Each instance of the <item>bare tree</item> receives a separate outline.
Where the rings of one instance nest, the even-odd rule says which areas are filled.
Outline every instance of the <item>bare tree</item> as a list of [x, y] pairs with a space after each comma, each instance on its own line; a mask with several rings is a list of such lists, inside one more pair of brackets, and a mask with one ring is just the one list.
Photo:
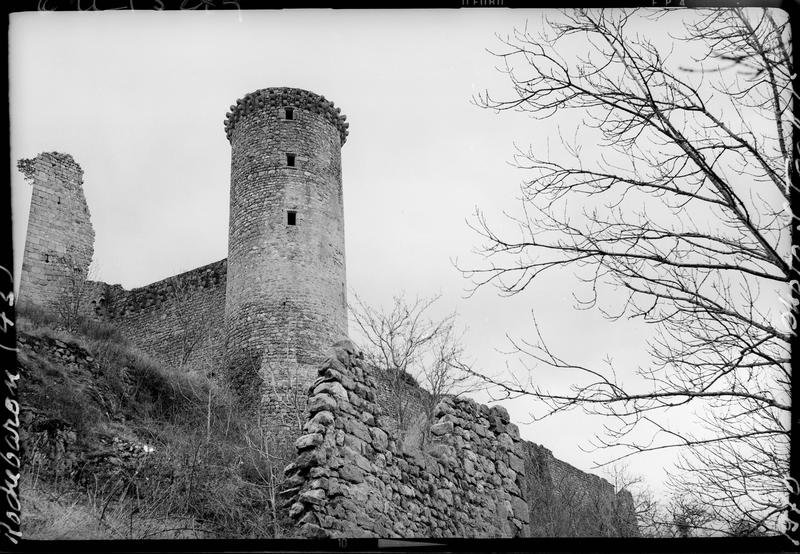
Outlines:
[[632, 516], [638, 516], [641, 507], [635, 494], [631, 506], [625, 491], [639, 483], [640, 479], [631, 477], [629, 473], [613, 466], [612, 487], [601, 481], [586, 480], [586, 475], [543, 464], [535, 466], [525, 477], [527, 484], [526, 496], [530, 504], [536, 506], [531, 523], [531, 529], [534, 536], [563, 537], [593, 536], [614, 537], [629, 537], [638, 535], [637, 522]]
[[50, 306], [66, 329], [70, 332], [76, 331], [82, 319], [87, 315], [91, 296], [92, 289], [90, 277], [94, 272], [93, 268], [89, 268], [81, 261], [81, 257], [71, 247], [64, 254], [53, 255], [53, 262], [59, 274], [58, 283], [62, 286], [61, 291], [52, 302]]
[[271, 428], [282, 437], [291, 444], [302, 432], [307, 419], [306, 409], [308, 400], [307, 379], [300, 364], [287, 362], [277, 363], [262, 359], [260, 373], [262, 380], [262, 385], [266, 399], [265, 407], [269, 415]]
[[[789, 198], [794, 170], [791, 161], [791, 46], [786, 18], [778, 11], [740, 8], [688, 13], [610, 10], [577, 10], [546, 18], [546, 30], [535, 35], [525, 27], [502, 39], [502, 51], [495, 53], [514, 90], [503, 100], [484, 92], [476, 98], [477, 105], [498, 111], [515, 110], [544, 121], [574, 111], [583, 118], [574, 142], [562, 139], [562, 148], [554, 152], [517, 151], [516, 164], [532, 175], [522, 186], [520, 215], [507, 215], [517, 232], [498, 231], [479, 210], [471, 225], [485, 241], [479, 249], [485, 260], [463, 270], [477, 288], [492, 283], [505, 295], [518, 295], [547, 271], [570, 270], [588, 285], [588, 298], [576, 298], [579, 309], [599, 308], [609, 319], [638, 318], [655, 327], [656, 336], [649, 344], [650, 361], [637, 371], [647, 385], [634, 386], [619, 379], [613, 366], [575, 364], [550, 348], [535, 323], [535, 340], [511, 340], [516, 353], [538, 364], [571, 374], [573, 384], [564, 390], [519, 380], [486, 378], [510, 396], [530, 395], [544, 402], [548, 414], [576, 408], [609, 417], [608, 433], [597, 437], [596, 447], [619, 447], [617, 459], [642, 451], [682, 448], [681, 463], [670, 484], [675, 492], [709, 508], [716, 520], [731, 523], [745, 518], [755, 527], [774, 529], [785, 502], [781, 479], [788, 473], [790, 352], [794, 321], [777, 299], [794, 292], [791, 259]], [[657, 44], [654, 29], [660, 18], [681, 19], [681, 43]], [[689, 408], [695, 418], [692, 427], [671, 425], [667, 415]], [[578, 132], [595, 146], [593, 152], [583, 151]], [[581, 39], [584, 54], [569, 55]], [[651, 25], [645, 33], [636, 32], [641, 23]]]
[[[394, 297], [391, 310], [385, 311], [368, 306], [355, 294], [355, 303], [348, 307], [362, 337], [366, 356], [369, 362], [383, 370], [382, 379], [388, 386], [389, 408], [396, 419], [401, 432], [407, 431], [421, 411], [426, 421], [431, 421], [434, 407], [444, 396], [466, 392], [474, 386], [474, 378], [467, 370], [469, 366], [465, 359], [460, 335], [456, 328], [456, 313], [450, 313], [440, 319], [434, 319], [430, 314], [431, 308], [440, 297], [422, 298], [418, 297], [409, 302], [403, 295]], [[417, 385], [422, 385], [427, 391], [422, 393]]]
[[179, 331], [177, 339], [179, 350], [177, 359], [178, 367], [182, 368], [186, 365], [204, 341], [208, 340], [212, 330], [212, 321], [197, 317], [197, 310], [190, 305], [193, 291], [188, 288], [186, 283], [177, 277], [171, 277], [168, 282], [171, 299]]
[[714, 515], [707, 507], [700, 502], [692, 498], [680, 497], [674, 497], [669, 507], [669, 512], [671, 516], [671, 522], [677, 537], [682, 538], [702, 535], [704, 530], [705, 532], [713, 530], [707, 526], [714, 521]]
[[282, 440], [281, 433], [282, 429], [276, 427], [263, 421], [258, 421], [257, 425], [243, 435], [247, 446], [247, 453], [258, 477], [257, 481], [267, 497], [269, 513], [269, 521], [273, 538], [283, 537], [286, 533], [281, 520], [285, 517], [281, 510], [281, 500], [278, 494], [283, 487], [284, 479], [283, 469], [293, 460], [295, 454], [293, 443]]

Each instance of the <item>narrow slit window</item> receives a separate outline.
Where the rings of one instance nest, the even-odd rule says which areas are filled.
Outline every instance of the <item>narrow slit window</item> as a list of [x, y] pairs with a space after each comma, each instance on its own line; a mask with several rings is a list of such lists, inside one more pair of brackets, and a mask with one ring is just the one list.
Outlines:
[[285, 119], [288, 120], [293, 120], [294, 118], [294, 112], [293, 108], [285, 108]]
[[287, 224], [293, 226], [297, 225], [296, 224], [296, 216], [297, 212], [292, 210], [288, 210], [290, 211], [287, 211]]
[[287, 153], [286, 156], [286, 163], [288, 167], [295, 167], [295, 154], [291, 153]]

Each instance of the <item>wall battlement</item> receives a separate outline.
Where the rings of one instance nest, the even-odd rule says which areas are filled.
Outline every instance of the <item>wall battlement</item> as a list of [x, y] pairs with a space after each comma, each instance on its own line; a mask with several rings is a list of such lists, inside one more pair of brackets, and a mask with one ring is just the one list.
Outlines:
[[180, 367], [190, 365], [198, 369], [209, 370], [221, 362], [225, 349], [223, 330], [227, 263], [224, 259], [145, 286], [129, 290], [117, 285], [93, 282], [91, 302], [87, 302], [91, 315], [110, 322], [120, 329], [123, 335], [135, 344], [168, 364]]
[[112, 286], [110, 298], [105, 299], [107, 317], [114, 319], [141, 312], [156, 310], [164, 304], [181, 300], [183, 295], [189, 295], [200, 292], [225, 288], [227, 275], [227, 258], [144, 286], [128, 290], [122, 288], [117, 285]]
[[310, 92], [297, 89], [276, 88], [257, 91], [231, 116], [227, 129], [231, 147], [231, 170], [227, 284], [225, 313], [227, 356], [229, 381], [243, 405], [253, 407], [266, 397], [264, 368], [295, 367], [302, 387], [329, 344], [347, 336], [345, 247], [341, 155], [343, 123], [329, 102]]
[[254, 111], [266, 109], [276, 111], [287, 106], [296, 109], [300, 108], [320, 115], [338, 130], [342, 146], [346, 141], [349, 124], [345, 121], [346, 117], [334, 103], [315, 93], [301, 89], [284, 87], [262, 89], [252, 92], [237, 100], [235, 105], [231, 105], [224, 123], [226, 135], [230, 140], [237, 123], [242, 116]]

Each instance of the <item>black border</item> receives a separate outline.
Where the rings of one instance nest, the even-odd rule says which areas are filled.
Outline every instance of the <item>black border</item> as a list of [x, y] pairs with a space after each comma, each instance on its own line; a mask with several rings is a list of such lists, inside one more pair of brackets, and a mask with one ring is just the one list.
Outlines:
[[[142, 552], [381, 552], [426, 551], [479, 552], [671, 552], [675, 551], [740, 552], [787, 552], [800, 551], [786, 536], [759, 538], [711, 537], [676, 539], [615, 538], [431, 539], [386, 540], [382, 539], [174, 540], [123, 541], [115, 540], [36, 541], [21, 539], [16, 545], [7, 537], [19, 528], [9, 516], [8, 490], [0, 488], [0, 551], [30, 551], [57, 552], [66, 551], [135, 553]], [[771, 7], [783, 9], [789, 14], [791, 31], [794, 41], [793, 60], [795, 71], [800, 67], [798, 32], [798, 0], [640, 0], [617, 0], [605, 1], [573, 0], [568, 3], [551, 0], [456, 0], [422, 3], [417, 0], [390, 0], [379, 4], [381, 8], [408, 9], [430, 8], [471, 9], [590, 7], [598, 8], [635, 7], [691, 8], [712, 7]], [[355, 1], [283, 0], [277, 5], [258, 0], [14, 0], [7, 2], [3, 44], [8, 45], [8, 13], [45, 9], [58, 11], [224, 9], [228, 10], [318, 8], [342, 9], [371, 7]], [[9, 438], [18, 428], [16, 388], [12, 385], [16, 371], [16, 334], [13, 326], [0, 327], [0, 360], [4, 373], [0, 378], [4, 400], [0, 406], [0, 425], [4, 424], [0, 444], [0, 474], [0, 486], [18, 471], [8, 453], [16, 454], [13, 443]], [[14, 289], [2, 268], [13, 268], [11, 199], [10, 186], [0, 187], [0, 294]], [[797, 511], [789, 510], [789, 518], [800, 526], [800, 447], [797, 440], [800, 419], [794, 407], [800, 405], [800, 391], [792, 387], [792, 414], [790, 460], [790, 475], [796, 479], [794, 488], [787, 483], [790, 503], [797, 507]], [[791, 167], [791, 211], [800, 215], [800, 104], [795, 100], [794, 111], [797, 118], [793, 134], [794, 163]], [[793, 252], [792, 265], [796, 280], [800, 280], [800, 222], [793, 220], [792, 235]], [[0, 312], [13, 322], [16, 318], [13, 303], [5, 296], [0, 296]], [[800, 303], [800, 286], [792, 288], [793, 305]], [[800, 346], [800, 336], [795, 332], [791, 345], [793, 354]], [[795, 97], [800, 99], [800, 77], [796, 77], [793, 86]], [[14, 169], [9, 156], [6, 157], [8, 184]], [[3, 112], [4, 123], [9, 124], [9, 109]], [[798, 331], [800, 321], [794, 320], [794, 330]], [[796, 530], [791, 537], [800, 540], [800, 534]], [[3, 138], [10, 145], [10, 133]]]

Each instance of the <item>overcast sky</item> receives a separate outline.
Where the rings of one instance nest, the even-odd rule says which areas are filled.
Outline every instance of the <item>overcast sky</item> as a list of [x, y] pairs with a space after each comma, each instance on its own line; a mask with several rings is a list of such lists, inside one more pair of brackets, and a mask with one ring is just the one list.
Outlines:
[[[485, 51], [497, 44], [495, 33], [506, 34], [523, 24], [539, 25], [541, 12], [530, 10], [352, 11], [30, 13], [12, 15], [10, 28], [11, 160], [32, 157], [43, 151], [69, 152], [84, 169], [84, 188], [96, 234], [95, 261], [97, 279], [132, 288], [227, 257], [230, 150], [222, 125], [230, 104], [253, 90], [274, 86], [303, 87], [333, 100], [349, 118], [350, 135], [342, 151], [348, 288], [372, 305], [388, 305], [395, 294], [443, 295], [437, 313], [457, 310], [467, 331], [468, 351], [476, 366], [493, 374], [516, 362], [496, 351], [508, 347], [504, 336], [531, 337], [532, 310], [554, 348], [588, 364], [610, 355], [620, 377], [631, 374], [645, 358], [646, 329], [629, 320], [608, 324], [597, 312], [575, 311], [572, 295], [578, 284], [569, 273], [547, 275], [523, 295], [503, 299], [489, 287], [466, 299], [467, 282], [451, 263], [476, 261], [471, 251], [480, 241], [465, 223], [477, 205], [495, 222], [503, 209], [513, 208], [524, 173], [510, 164], [515, 144], [557, 147], [556, 130], [517, 114], [486, 111], [470, 103], [474, 92], [507, 88], [507, 79], [495, 70], [496, 59]], [[506, 403], [525, 438], [549, 447], [557, 457], [585, 470], [607, 454], [582, 451], [602, 423], [575, 412], [527, 425], [530, 399]], [[31, 189], [16, 172], [12, 181], [16, 270], [20, 269]], [[658, 490], [670, 455], [664, 452], [632, 459], [629, 466]], [[664, 38], [678, 19], [666, 18], [642, 31]]]

